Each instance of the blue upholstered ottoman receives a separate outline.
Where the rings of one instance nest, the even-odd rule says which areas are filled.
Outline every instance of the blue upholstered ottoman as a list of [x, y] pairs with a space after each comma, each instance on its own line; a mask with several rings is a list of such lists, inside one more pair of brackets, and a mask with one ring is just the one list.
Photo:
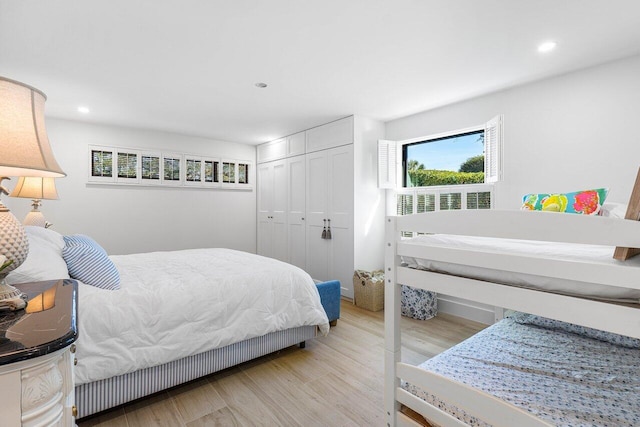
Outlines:
[[337, 320], [340, 316], [340, 282], [336, 280], [331, 281], [315, 283], [320, 295], [322, 305], [326, 313], [331, 326], [335, 326], [337, 324]]

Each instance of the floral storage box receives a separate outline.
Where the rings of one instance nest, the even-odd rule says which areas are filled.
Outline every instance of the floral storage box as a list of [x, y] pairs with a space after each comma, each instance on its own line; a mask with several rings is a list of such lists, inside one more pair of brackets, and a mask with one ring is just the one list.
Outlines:
[[402, 285], [401, 294], [401, 315], [421, 320], [426, 320], [436, 316], [437, 314], [437, 293]]

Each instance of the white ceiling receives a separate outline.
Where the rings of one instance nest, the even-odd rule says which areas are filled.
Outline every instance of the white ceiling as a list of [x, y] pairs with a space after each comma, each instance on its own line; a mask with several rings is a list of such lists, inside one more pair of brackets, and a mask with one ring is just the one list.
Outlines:
[[[358, 114], [386, 121], [519, 84], [640, 53], [640, 0], [194, 0], [0, 0], [0, 75], [33, 85], [48, 94], [47, 116], [175, 132], [221, 140], [256, 144], [352, 114]], [[553, 38], [559, 47], [545, 56], [535, 51], [538, 43]], [[76, 111], [79, 104], [88, 106], [92, 113], [82, 116]], [[268, 83], [266, 90], [254, 87], [256, 81]]]

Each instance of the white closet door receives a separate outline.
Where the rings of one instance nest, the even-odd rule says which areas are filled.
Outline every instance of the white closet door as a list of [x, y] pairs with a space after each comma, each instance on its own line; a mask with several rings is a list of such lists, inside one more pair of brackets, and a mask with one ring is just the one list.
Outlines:
[[324, 281], [328, 278], [328, 246], [330, 241], [322, 238], [322, 233], [328, 217], [327, 205], [328, 185], [327, 186], [329, 172], [327, 166], [327, 151], [319, 151], [306, 155], [306, 170], [307, 174], [306, 189], [306, 270], [313, 279]]
[[[353, 165], [353, 146], [344, 146], [307, 154], [306, 158], [307, 174], [306, 212], [307, 270], [315, 280], [339, 280], [344, 284], [352, 280], [353, 272], [353, 202], [354, 198]], [[327, 231], [332, 235], [330, 239], [322, 239], [322, 234], [326, 224]]]
[[288, 179], [288, 213], [287, 217], [288, 237], [288, 245], [289, 255], [288, 262], [303, 269], [306, 269], [306, 223], [305, 219], [306, 203], [305, 197], [306, 191], [306, 171], [305, 156], [301, 155], [287, 159]]
[[[343, 287], [352, 288], [348, 284], [352, 282], [354, 262], [353, 212], [354, 208], [354, 173], [353, 146], [350, 145], [327, 150], [328, 180], [328, 215], [332, 237], [329, 249], [328, 280], [336, 279], [340, 280]], [[344, 295], [350, 297], [354, 295]]]
[[272, 252], [271, 257], [286, 262], [288, 261], [287, 238], [287, 184], [288, 186], [286, 159], [273, 162], [273, 201], [271, 217], [273, 226], [272, 245]]
[[257, 170], [257, 253], [260, 255], [271, 256], [272, 226], [271, 217], [273, 192], [273, 173], [272, 162], [268, 163], [259, 164]]
[[284, 261], [288, 260], [287, 241], [287, 229], [286, 225], [287, 215], [287, 171], [285, 159], [276, 161], [259, 164], [257, 171], [258, 198], [257, 229], [257, 253], [261, 255], [275, 258]]

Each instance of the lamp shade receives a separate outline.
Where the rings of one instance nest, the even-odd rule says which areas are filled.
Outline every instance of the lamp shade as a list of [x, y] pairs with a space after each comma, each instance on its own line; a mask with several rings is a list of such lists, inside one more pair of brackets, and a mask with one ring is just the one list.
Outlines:
[[58, 199], [58, 196], [55, 185], [55, 179], [46, 177], [20, 177], [16, 185], [10, 195], [11, 197], [15, 197], [35, 199]]
[[45, 127], [44, 108], [46, 97], [41, 91], [25, 84], [12, 80], [0, 76], [0, 176], [25, 176], [62, 177], [66, 175], [55, 160], [48, 138]]

